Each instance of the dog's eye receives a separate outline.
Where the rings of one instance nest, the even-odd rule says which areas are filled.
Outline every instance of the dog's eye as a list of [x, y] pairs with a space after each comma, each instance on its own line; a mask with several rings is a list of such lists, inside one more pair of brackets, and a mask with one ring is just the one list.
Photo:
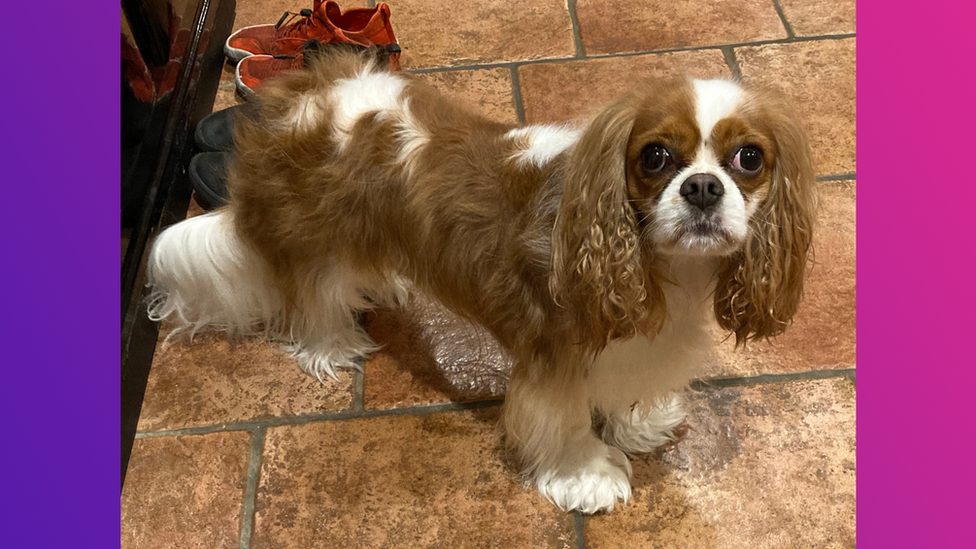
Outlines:
[[660, 145], [649, 145], [642, 150], [642, 167], [645, 173], [650, 174], [655, 174], [661, 172], [666, 166], [670, 157], [668, 150], [664, 147]]
[[758, 147], [752, 146], [745, 146], [738, 150], [733, 160], [732, 164], [734, 168], [750, 175], [754, 175], [760, 172], [763, 167], [763, 157], [762, 152]]

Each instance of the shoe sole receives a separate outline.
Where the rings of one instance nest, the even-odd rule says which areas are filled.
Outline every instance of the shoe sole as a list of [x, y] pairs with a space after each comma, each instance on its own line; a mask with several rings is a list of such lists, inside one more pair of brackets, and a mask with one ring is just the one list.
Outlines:
[[204, 145], [205, 141], [202, 137], [202, 134], [200, 129], [203, 121], [202, 119], [197, 125], [194, 131], [194, 142], [198, 150], [205, 152], [221, 152], [212, 149]]
[[240, 74], [240, 63], [235, 67], [234, 76], [236, 89], [246, 98], [247, 98], [256, 93], [252, 89], [242, 82]]
[[230, 41], [239, 33], [246, 30], [257, 27], [265, 26], [267, 25], [252, 25], [254, 26], [245, 27], [236, 31], [229, 36], [224, 45], [224, 52], [226, 57], [234, 63], [237, 63], [246, 57], [256, 55], [255, 53], [230, 46]]
[[187, 171], [194, 192], [211, 208], [217, 208], [227, 204], [227, 198], [216, 195], [211, 189], [204, 184], [198, 173], [197, 165], [202, 153], [193, 156], [188, 166]]
[[[208, 119], [214, 114], [222, 111], [218, 110], [206, 116], [198, 122], [194, 131], [194, 142], [198, 150], [202, 152], [229, 152], [233, 150], [233, 147], [229, 148], [215, 148], [209, 145], [203, 135], [203, 129], [208, 123]], [[231, 109], [236, 107], [227, 107]]]

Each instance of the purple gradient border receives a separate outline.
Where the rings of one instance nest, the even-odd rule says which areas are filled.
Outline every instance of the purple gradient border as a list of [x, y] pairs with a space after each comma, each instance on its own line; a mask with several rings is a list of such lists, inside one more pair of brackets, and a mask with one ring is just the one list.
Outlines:
[[69, 2], [45, 7], [49, 14], [24, 12], [17, 17], [45, 21], [42, 27], [22, 20], [5, 26], [5, 42], [14, 48], [6, 52], [3, 93], [3, 214], [0, 218], [3, 266], [0, 270], [5, 304], [0, 405], [3, 409], [4, 547], [111, 547], [119, 540], [120, 378], [119, 194], [120, 168], [119, 45], [120, 4], [109, 2]]
[[972, 349], [976, 341], [972, 316], [976, 279], [972, 200], [976, 184], [971, 165], [976, 147], [972, 131], [976, 124], [973, 31], [976, 10], [962, 2], [923, 3], [887, 0], [858, 0], [858, 40], [858, 196], [858, 540], [863, 548], [973, 546], [972, 520], [976, 447], [973, 438], [973, 395], [976, 379]]

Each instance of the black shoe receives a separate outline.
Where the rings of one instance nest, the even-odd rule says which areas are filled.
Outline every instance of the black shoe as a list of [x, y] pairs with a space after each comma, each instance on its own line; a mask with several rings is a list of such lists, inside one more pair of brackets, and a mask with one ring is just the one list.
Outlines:
[[200, 204], [206, 209], [212, 209], [227, 204], [228, 196], [226, 184], [228, 165], [231, 159], [231, 154], [224, 152], [204, 152], [196, 155], [191, 159], [188, 169], [189, 177], [192, 185], [197, 194], [198, 199], [202, 199], [205, 204]]
[[194, 135], [195, 143], [201, 151], [210, 152], [232, 151], [234, 147], [233, 140], [233, 130], [235, 121], [238, 116], [247, 116], [253, 119], [258, 115], [259, 107], [256, 101], [251, 101], [236, 106], [213, 112], [202, 119], [197, 125]]

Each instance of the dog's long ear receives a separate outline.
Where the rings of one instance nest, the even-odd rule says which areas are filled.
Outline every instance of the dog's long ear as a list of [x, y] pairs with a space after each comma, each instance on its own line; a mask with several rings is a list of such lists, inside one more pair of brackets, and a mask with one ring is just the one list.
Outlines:
[[637, 112], [635, 99], [628, 96], [604, 108], [590, 122], [568, 156], [562, 197], [553, 234], [552, 269], [549, 287], [558, 304], [569, 309], [575, 321], [577, 342], [585, 351], [596, 352], [612, 339], [658, 331], [664, 314], [662, 291], [649, 275], [640, 246], [640, 235], [636, 213], [628, 199], [626, 175], [627, 149]]
[[735, 334], [737, 346], [753, 338], [766, 338], [780, 334], [788, 327], [799, 305], [817, 211], [817, 202], [813, 168], [807, 139], [788, 106], [775, 96], [763, 96], [763, 115], [775, 146], [771, 188], [750, 223], [750, 235], [743, 249], [729, 258], [718, 276], [714, 301], [716, 317], [721, 326]]

